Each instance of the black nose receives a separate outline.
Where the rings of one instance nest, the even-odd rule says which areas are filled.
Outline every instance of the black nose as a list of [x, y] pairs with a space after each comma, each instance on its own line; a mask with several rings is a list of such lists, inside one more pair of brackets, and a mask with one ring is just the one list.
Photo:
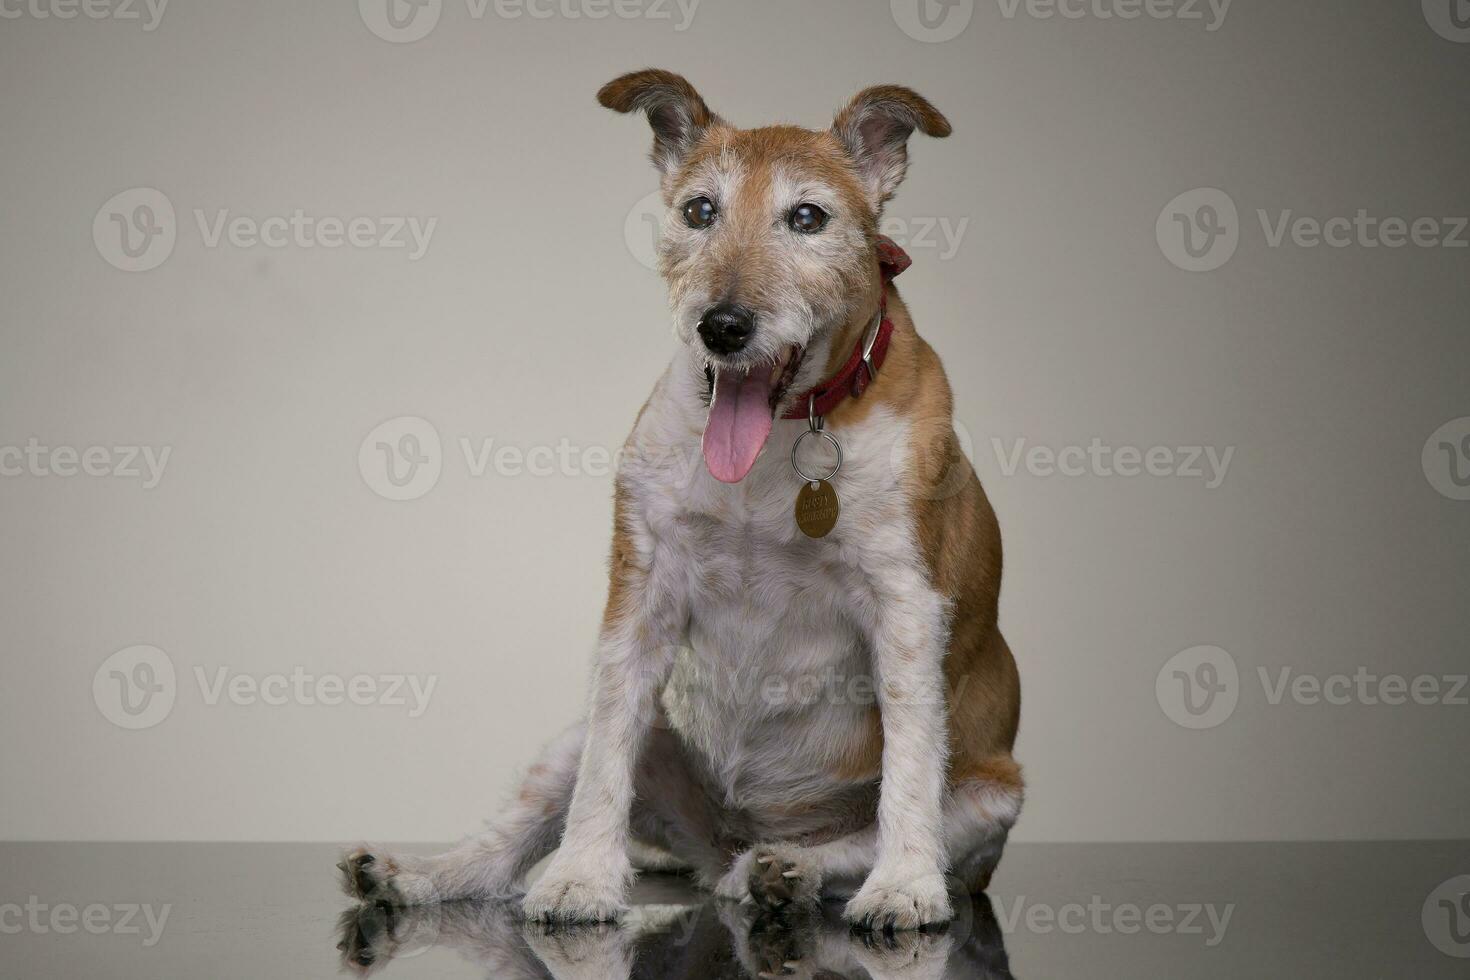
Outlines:
[[699, 323], [698, 331], [707, 349], [716, 354], [729, 354], [743, 349], [754, 330], [754, 314], [744, 307], [731, 303], [720, 303], [707, 310]]

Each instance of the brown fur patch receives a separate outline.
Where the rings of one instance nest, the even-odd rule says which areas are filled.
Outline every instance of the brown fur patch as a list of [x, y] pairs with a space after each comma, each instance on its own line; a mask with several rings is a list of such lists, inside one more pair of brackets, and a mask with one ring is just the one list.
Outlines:
[[634, 615], [641, 588], [647, 577], [647, 570], [640, 561], [628, 526], [628, 504], [626, 491], [620, 482], [616, 487], [614, 499], [614, 525], [609, 562], [609, 590], [603, 617], [603, 630], [607, 631], [616, 627]]
[[950, 642], [945, 662], [951, 750], [951, 782], [981, 774], [1002, 775], [1020, 785], [1020, 770], [1009, 757], [1019, 727], [1020, 680], [1013, 656], [997, 625], [1002, 555], [999, 522], [953, 431], [951, 391], [936, 353], [916, 332], [898, 293], [890, 288], [888, 303], [894, 331], [887, 358], [875, 381], [860, 399], [847, 399], [828, 416], [833, 427], [858, 422], [882, 404], [910, 423], [911, 471], [907, 489], [916, 532], [932, 585], [951, 603]]
[[942, 138], [951, 135], [952, 128], [948, 120], [933, 104], [913, 90], [903, 86], [889, 84], [869, 87], [860, 91], [836, 117], [833, 129], [840, 133], [851, 131], [859, 126], [865, 117], [886, 117], [894, 120], [909, 132], [916, 129], [928, 136]]
[[641, 109], [646, 111], [664, 104], [677, 104], [688, 108], [692, 123], [701, 128], [709, 126], [716, 118], [692, 84], [678, 74], [664, 70], [651, 68], [627, 73], [605, 84], [597, 93], [598, 102], [605, 107], [623, 113]]
[[857, 781], [875, 779], [880, 776], [884, 743], [880, 711], [875, 705], [867, 712], [862, 733], [847, 744], [834, 772], [838, 779]]

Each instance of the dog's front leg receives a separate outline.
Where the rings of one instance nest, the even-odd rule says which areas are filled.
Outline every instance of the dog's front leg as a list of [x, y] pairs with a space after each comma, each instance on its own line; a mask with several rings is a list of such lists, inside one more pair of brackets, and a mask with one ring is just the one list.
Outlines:
[[870, 636], [876, 689], [884, 739], [876, 859], [872, 872], [844, 910], [850, 922], [872, 929], [912, 929], [949, 920], [952, 914], [946, 887], [942, 815], [948, 740], [943, 665], [947, 639], [944, 603], [917, 574], [886, 587]]
[[595, 665], [586, 738], [561, 846], [522, 904], [526, 915], [535, 919], [574, 922], [612, 921], [620, 914], [633, 871], [628, 855], [630, 812], [634, 797], [635, 768], [657, 712], [657, 699], [670, 670], [682, 620], [673, 588], [652, 581], [652, 547], [642, 548], [621, 515], [614, 543], [610, 592]]

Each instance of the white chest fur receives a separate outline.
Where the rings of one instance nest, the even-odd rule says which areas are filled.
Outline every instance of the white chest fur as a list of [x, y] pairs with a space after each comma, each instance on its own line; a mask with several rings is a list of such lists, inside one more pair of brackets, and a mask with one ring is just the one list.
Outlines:
[[750, 474], [737, 485], [722, 484], [709, 475], [699, 454], [703, 417], [697, 373], [678, 360], [660, 382], [631, 437], [620, 473], [636, 547], [649, 562], [653, 585], [681, 609], [687, 626], [664, 703], [671, 723], [703, 760], [728, 806], [758, 810], [827, 775], [839, 782], [834, 763], [872, 725], [873, 679], [869, 644], [880, 602], [894, 597], [894, 590], [927, 589], [903, 485], [908, 461], [906, 420], [881, 405], [872, 407], [860, 424], [830, 429], [844, 449], [843, 467], [831, 481], [842, 509], [834, 530], [822, 539], [807, 538], [797, 527], [793, 507], [802, 483], [790, 466], [791, 447], [808, 423], [780, 420]]

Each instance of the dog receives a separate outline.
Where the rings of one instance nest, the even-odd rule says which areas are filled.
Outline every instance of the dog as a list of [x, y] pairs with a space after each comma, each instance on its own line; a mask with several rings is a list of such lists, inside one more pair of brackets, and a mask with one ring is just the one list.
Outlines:
[[636, 871], [685, 871], [723, 898], [775, 909], [846, 896], [845, 918], [861, 929], [906, 930], [947, 922], [953, 911], [948, 885], [985, 891], [1023, 804], [1024, 780], [1012, 753], [1021, 711], [1018, 667], [996, 621], [1003, 554], [995, 514], [953, 431], [951, 391], [937, 355], [919, 335], [891, 280], [909, 260], [877, 231], [882, 211], [906, 173], [910, 135], [948, 136], [951, 124], [925, 97], [892, 84], [861, 90], [824, 131], [783, 125], [741, 130], [722, 120], [683, 76], [650, 68], [617, 77], [597, 93], [603, 107], [647, 114], [666, 212], [657, 252], [670, 294], [678, 350], [638, 416], [616, 476], [610, 581], [586, 719], [554, 741], [527, 773], [516, 797], [489, 830], [441, 856], [424, 859], [357, 847], [339, 864], [349, 896], [399, 905], [516, 895], [528, 870], [555, 852], [521, 902], [529, 919], [564, 922], [617, 920]]

